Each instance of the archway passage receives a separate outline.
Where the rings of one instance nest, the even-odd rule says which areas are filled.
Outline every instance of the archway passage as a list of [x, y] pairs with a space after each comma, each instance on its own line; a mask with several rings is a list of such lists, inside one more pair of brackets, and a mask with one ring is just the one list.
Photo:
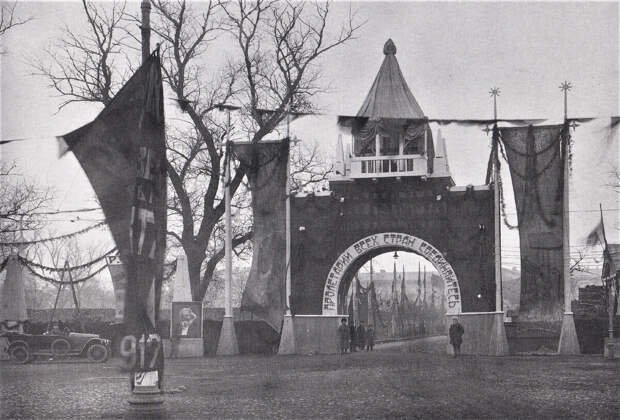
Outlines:
[[426, 259], [415, 253], [404, 251], [386, 251], [364, 264], [352, 277], [350, 281], [346, 277], [341, 284], [344, 290], [345, 302], [339, 302], [338, 313], [348, 314], [348, 323], [373, 329], [373, 335], [376, 340], [395, 339], [405, 339], [446, 333], [445, 329], [447, 306], [444, 281]]
[[431, 243], [412, 235], [395, 232], [386, 232], [367, 236], [355, 242], [339, 255], [328, 274], [324, 287], [322, 299], [322, 314], [331, 316], [343, 314], [344, 303], [347, 290], [353, 276], [368, 260], [382, 253], [400, 250], [413, 252], [427, 259], [435, 268], [444, 281], [444, 291], [447, 304], [447, 315], [461, 314], [461, 295], [458, 280], [453, 268], [443, 255]]

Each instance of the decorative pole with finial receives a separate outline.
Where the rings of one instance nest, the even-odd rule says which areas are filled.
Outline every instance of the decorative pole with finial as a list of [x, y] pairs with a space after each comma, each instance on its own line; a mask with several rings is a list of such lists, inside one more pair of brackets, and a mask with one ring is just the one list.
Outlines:
[[564, 118], [565, 122], [568, 118], [567, 117], [567, 93], [572, 89], [572, 85], [570, 81], [565, 81], [558, 87], [563, 91], [564, 95]]
[[490, 95], [493, 99], [494, 119], [495, 120], [497, 120], [497, 98], [500, 94], [500, 90], [498, 87], [494, 87], [490, 89], [489, 93]]
[[570, 274], [570, 240], [569, 205], [570, 145], [570, 134], [567, 128], [568, 121], [567, 110], [567, 99], [568, 93], [573, 87], [570, 81], [565, 81], [559, 85], [559, 89], [563, 92], [564, 100], [564, 122], [565, 126], [562, 131], [562, 136], [566, 137], [562, 140], [563, 154], [563, 232], [563, 268], [564, 290], [564, 310], [558, 352], [561, 354], [580, 354], [580, 349], [574, 322], [574, 315], [571, 308], [572, 296], [572, 286]]
[[[495, 209], [494, 214], [495, 260], [495, 275], [496, 299], [495, 312], [503, 312], [503, 292], [501, 250], [501, 230], [500, 199], [500, 194], [499, 187], [500, 177], [498, 161], [498, 144], [493, 144], [492, 148], [493, 152], [493, 176], [494, 198]], [[500, 94], [500, 90], [497, 86], [490, 89], [489, 94], [493, 99], [493, 113], [494, 117], [493, 138], [494, 143], [499, 139], [496, 139], [497, 121], [497, 98]]]
[[500, 94], [500, 90], [497, 86], [490, 89], [489, 94], [493, 99], [493, 118], [494, 120], [492, 132], [493, 185], [494, 197], [494, 236], [495, 294], [495, 313], [493, 319], [493, 328], [491, 341], [492, 345], [489, 348], [490, 354], [497, 356], [507, 355], [509, 353], [508, 348], [508, 343], [504, 325], [503, 298], [502, 263], [501, 254], [501, 223], [500, 182], [499, 153], [499, 130], [497, 124], [497, 98]]

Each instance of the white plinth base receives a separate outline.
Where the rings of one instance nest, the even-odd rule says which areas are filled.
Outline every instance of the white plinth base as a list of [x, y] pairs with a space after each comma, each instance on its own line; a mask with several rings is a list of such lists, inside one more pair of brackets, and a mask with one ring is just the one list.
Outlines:
[[294, 318], [290, 315], [285, 315], [282, 329], [280, 342], [278, 350], [278, 355], [289, 355], [296, 354], [296, 345], [294, 323]]
[[235, 355], [239, 354], [239, 351], [233, 319], [231, 316], [225, 316], [223, 319], [221, 331], [220, 333], [216, 355], [220, 356], [227, 355]]
[[574, 317], [572, 312], [567, 312], [563, 314], [561, 332], [558, 348], [558, 353], [565, 355], [576, 355], [581, 354], [574, 321]]
[[604, 359], [616, 359], [620, 358], [620, 338], [610, 338], [606, 337], [604, 341]]
[[496, 356], [505, 356], [509, 354], [509, 350], [507, 337], [504, 324], [504, 312], [496, 312], [494, 316], [494, 322], [489, 345], [489, 355]]
[[[176, 358], [204, 357], [204, 346], [202, 338], [181, 338], [178, 342], [178, 346], [176, 354]], [[164, 346], [164, 356], [169, 358], [171, 354], [171, 347], [172, 345], [169, 339], [163, 340]]]

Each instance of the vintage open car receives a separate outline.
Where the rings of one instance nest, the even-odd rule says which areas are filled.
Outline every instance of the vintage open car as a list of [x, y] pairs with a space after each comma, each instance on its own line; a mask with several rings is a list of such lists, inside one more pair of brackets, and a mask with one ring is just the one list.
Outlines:
[[1, 334], [9, 340], [8, 353], [12, 360], [16, 363], [22, 364], [29, 363], [35, 360], [37, 356], [52, 357], [84, 357], [93, 362], [103, 363], [107, 361], [111, 354], [111, 344], [110, 340], [105, 339], [96, 334], [75, 333], [73, 332], [51, 333], [39, 335], [26, 334], [17, 332], [7, 332]]

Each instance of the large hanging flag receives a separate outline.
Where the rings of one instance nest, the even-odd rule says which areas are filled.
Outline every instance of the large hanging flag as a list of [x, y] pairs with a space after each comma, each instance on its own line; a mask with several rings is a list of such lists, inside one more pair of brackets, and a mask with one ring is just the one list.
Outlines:
[[165, 127], [163, 101], [163, 90], [159, 54], [155, 51], [127, 82], [94, 121], [62, 137], [81, 165], [93, 187], [101, 206], [127, 272], [127, 290], [125, 302], [124, 321], [133, 335], [140, 336], [144, 330], [153, 330], [152, 320], [147, 317], [147, 300], [155, 278], [161, 283], [166, 234], [166, 186]]
[[284, 257], [286, 249], [286, 232], [284, 228], [286, 224], [287, 163], [289, 158], [290, 144], [288, 140], [274, 142], [244, 143], [233, 143], [234, 155], [239, 161], [247, 177], [252, 196], [253, 228], [252, 244], [253, 248], [252, 262], [247, 282], [242, 295], [241, 308], [266, 322], [279, 333], [283, 324], [283, 315], [285, 311], [285, 281], [287, 269], [287, 262]]
[[551, 125], [508, 128], [500, 128], [501, 140], [505, 148], [513, 185], [519, 229], [521, 261], [521, 291], [519, 319], [531, 321], [559, 321], [562, 317], [564, 300], [563, 257], [563, 209], [564, 155], [568, 149], [562, 146], [568, 143], [568, 131], [565, 125]]

